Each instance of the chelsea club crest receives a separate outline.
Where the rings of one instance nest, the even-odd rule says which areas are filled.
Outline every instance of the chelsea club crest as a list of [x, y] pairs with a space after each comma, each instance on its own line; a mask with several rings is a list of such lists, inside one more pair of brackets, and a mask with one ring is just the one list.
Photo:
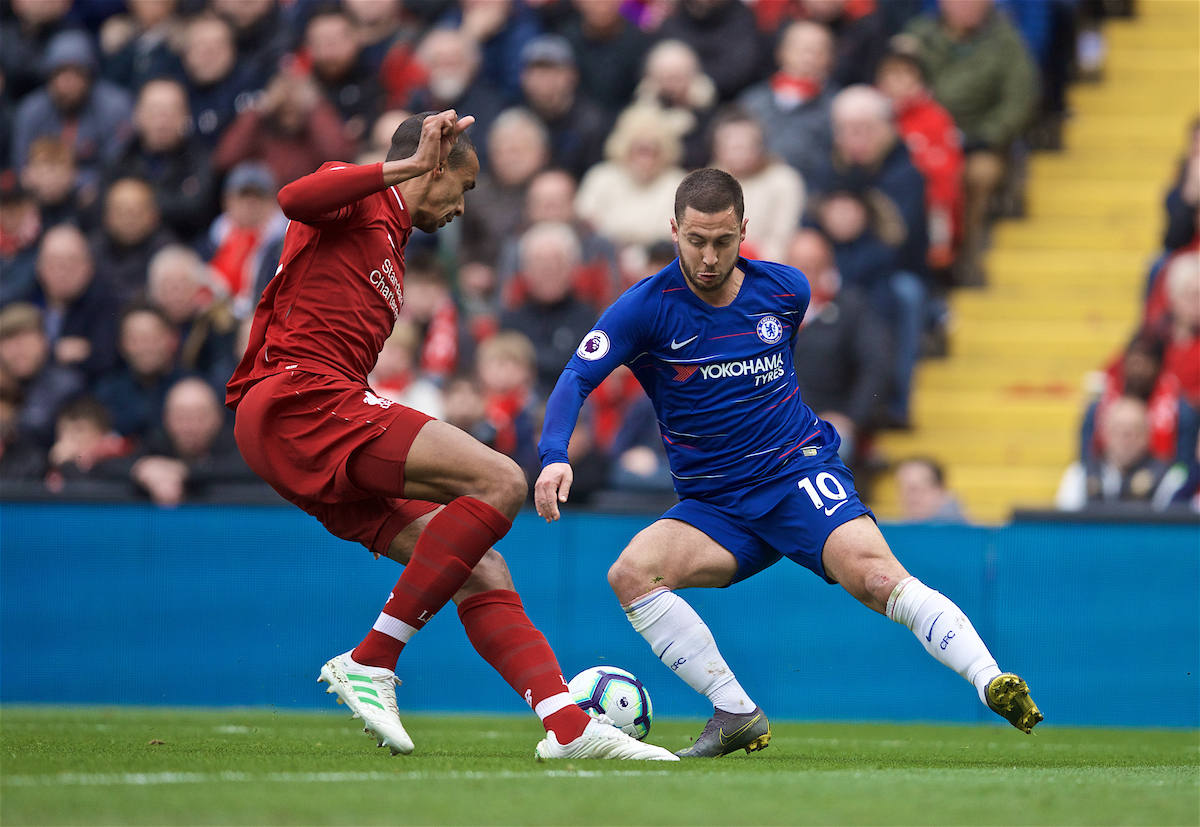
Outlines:
[[762, 341], [767, 344], [772, 345], [780, 341], [783, 334], [783, 324], [775, 315], [768, 315], [761, 318], [757, 325], [757, 334]]

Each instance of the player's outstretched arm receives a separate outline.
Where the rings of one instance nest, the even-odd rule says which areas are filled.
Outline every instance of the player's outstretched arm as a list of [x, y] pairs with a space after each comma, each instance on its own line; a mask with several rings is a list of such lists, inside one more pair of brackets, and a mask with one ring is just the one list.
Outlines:
[[568, 462], [553, 462], [543, 468], [535, 485], [534, 492], [535, 506], [538, 514], [548, 523], [559, 520], [560, 515], [559, 504], [567, 501], [573, 478], [573, 470]]

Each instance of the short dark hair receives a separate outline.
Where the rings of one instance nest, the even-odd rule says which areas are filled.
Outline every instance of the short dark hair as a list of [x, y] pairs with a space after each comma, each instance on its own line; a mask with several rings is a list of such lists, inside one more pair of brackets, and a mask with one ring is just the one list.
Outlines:
[[[387, 162], [411, 157], [418, 149], [423, 122], [426, 118], [439, 113], [427, 111], [411, 116], [402, 122], [393, 135], [391, 145], [386, 157]], [[476, 153], [475, 144], [464, 131], [458, 137], [447, 158], [447, 166], [452, 169], [459, 169], [467, 164], [469, 155]]]
[[76, 398], [69, 402], [61, 408], [57, 417], [58, 422], [68, 421], [72, 422], [85, 421], [91, 422], [100, 430], [106, 432], [112, 429], [112, 422], [111, 415], [106, 406], [94, 397], [85, 395]]
[[904, 460], [896, 467], [913, 464], [922, 466], [929, 470], [938, 488], [945, 488], [945, 471], [941, 463], [929, 456], [916, 456]]
[[680, 222], [688, 206], [702, 213], [709, 214], [722, 212], [732, 207], [740, 224], [744, 214], [744, 200], [741, 186], [734, 177], [723, 171], [711, 168], [704, 168], [692, 172], [685, 177], [677, 189], [674, 208], [676, 221]]

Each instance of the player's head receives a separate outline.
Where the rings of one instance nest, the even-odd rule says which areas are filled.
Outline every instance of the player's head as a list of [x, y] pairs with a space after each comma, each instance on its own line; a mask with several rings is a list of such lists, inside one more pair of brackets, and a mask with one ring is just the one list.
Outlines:
[[[474, 144], [467, 134], [462, 133], [458, 137], [443, 163], [426, 174], [402, 183], [401, 187], [415, 227], [427, 232], [433, 232], [447, 223], [455, 216], [463, 214], [465, 192], [473, 188], [479, 171], [479, 164]], [[395, 131], [386, 160], [391, 161], [411, 157], [418, 148], [422, 126], [425, 118], [438, 113], [424, 112], [405, 119]]]
[[737, 264], [741, 242], [745, 240], [746, 227], [742, 189], [738, 181], [726, 172], [709, 168], [695, 171], [686, 176], [677, 189], [675, 203], [675, 216], [672, 220], [672, 239], [678, 247], [681, 268], [692, 289], [699, 294], [715, 294], [727, 284]]

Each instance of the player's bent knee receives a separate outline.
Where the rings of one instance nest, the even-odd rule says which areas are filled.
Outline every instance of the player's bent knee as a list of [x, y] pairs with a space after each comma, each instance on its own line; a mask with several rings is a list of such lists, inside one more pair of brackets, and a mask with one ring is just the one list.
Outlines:
[[494, 549], [489, 549], [476, 565], [455, 599], [461, 600], [474, 594], [495, 590], [515, 590], [510, 571], [502, 555]]
[[517, 463], [505, 455], [495, 454], [492, 460], [482, 472], [474, 487], [479, 492], [472, 496], [484, 501], [504, 514], [510, 519], [514, 518], [526, 500], [528, 485], [524, 475]]
[[634, 555], [627, 550], [611, 566], [608, 573], [608, 583], [622, 604], [626, 604], [656, 587], [653, 582], [653, 577]]

